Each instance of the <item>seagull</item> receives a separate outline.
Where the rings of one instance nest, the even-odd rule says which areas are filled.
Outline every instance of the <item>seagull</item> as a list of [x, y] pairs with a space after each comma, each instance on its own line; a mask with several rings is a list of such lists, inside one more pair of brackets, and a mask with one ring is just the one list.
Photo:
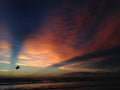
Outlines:
[[20, 66], [16, 66], [16, 68], [15, 66], [16, 70], [20, 69]]

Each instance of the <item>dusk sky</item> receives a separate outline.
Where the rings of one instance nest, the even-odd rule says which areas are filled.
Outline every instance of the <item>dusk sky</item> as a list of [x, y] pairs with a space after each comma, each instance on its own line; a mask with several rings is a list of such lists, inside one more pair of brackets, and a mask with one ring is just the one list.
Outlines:
[[[48, 76], [60, 75], [73, 72], [120, 72], [120, 4], [120, 0], [0, 0], [0, 75], [4, 76], [8, 76], [12, 74], [14, 76], [25, 76], [33, 74], [39, 76], [44, 75]], [[21, 69], [17, 71], [15, 68], [16, 65], [20, 65]]]

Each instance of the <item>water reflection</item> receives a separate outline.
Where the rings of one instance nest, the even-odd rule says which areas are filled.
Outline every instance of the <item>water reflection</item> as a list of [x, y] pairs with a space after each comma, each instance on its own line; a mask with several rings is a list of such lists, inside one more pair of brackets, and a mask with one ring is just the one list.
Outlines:
[[53, 89], [57, 88], [55, 89], [64, 88], [68, 88], [77, 87], [81, 85], [82, 86], [86, 84], [86, 82], [82, 83], [78, 82], [58, 82], [56, 83], [41, 83], [29, 84], [25, 84], [11, 85], [1, 85], [0, 90], [3, 89], [1, 90], [10, 89], [18, 89], [16, 88], [27, 89], [37, 88], [41, 88], [46, 89], [44, 88], [49, 89], [51, 89], [49, 88]]

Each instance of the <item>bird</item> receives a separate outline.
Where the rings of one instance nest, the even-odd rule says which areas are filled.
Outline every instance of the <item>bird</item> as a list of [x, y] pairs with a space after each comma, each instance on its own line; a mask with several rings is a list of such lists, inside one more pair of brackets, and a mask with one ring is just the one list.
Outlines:
[[16, 66], [16, 68], [15, 66], [16, 70], [20, 69], [20, 66]]

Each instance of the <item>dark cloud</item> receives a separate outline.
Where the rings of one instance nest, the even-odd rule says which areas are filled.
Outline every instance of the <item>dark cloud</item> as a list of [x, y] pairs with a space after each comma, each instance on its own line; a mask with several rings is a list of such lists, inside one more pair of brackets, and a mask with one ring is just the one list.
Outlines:
[[93, 68], [101, 68], [106, 69], [104, 68], [111, 69], [115, 69], [113, 68], [118, 69], [120, 69], [120, 52], [119, 54], [114, 56], [108, 57], [104, 59], [99, 62], [95, 63], [89, 67]]
[[[73, 57], [76, 55], [81, 54], [77, 52], [79, 51], [83, 53], [89, 53], [82, 56], [79, 56], [63, 62], [54, 65], [52, 66], [58, 67], [64, 65], [70, 64], [76, 62], [82, 61], [87, 59], [94, 58], [102, 57], [114, 54], [119, 53], [119, 49], [118, 47], [109, 50], [105, 48], [114, 47], [120, 44], [119, 41], [119, 23], [118, 19], [119, 15], [119, 0], [113, 0], [115, 1], [107, 0], [34, 0], [36, 1], [30, 0], [22, 0], [18, 1], [14, 0], [1, 0], [1, 14], [0, 19], [1, 17], [1, 22], [6, 24], [9, 28], [8, 31], [10, 32], [12, 39], [9, 40], [11, 44], [12, 53], [11, 60], [12, 63], [16, 63], [18, 54], [23, 47], [24, 42], [28, 39], [30, 39], [32, 44], [34, 44], [35, 40], [37, 42], [35, 46], [34, 47], [41, 44], [46, 43], [52, 46], [52, 47], [56, 53], [62, 53], [61, 57], [64, 56], [69, 56], [69, 58]], [[32, 35], [34, 35], [38, 38], [31, 37]], [[102, 51], [102, 50], [98, 51], [100, 49], [106, 49]], [[49, 23], [49, 25], [47, 24], [45, 23]], [[43, 29], [40, 28], [42, 27]], [[47, 31], [46, 29], [47, 26]], [[118, 50], [115, 49], [117, 48]]]
[[[2, 3], [1, 6], [1, 12], [2, 16], [1, 14], [2, 23], [4, 23], [8, 25], [9, 29], [8, 29], [12, 37], [12, 40], [10, 40], [11, 46], [12, 51], [11, 62], [14, 63], [16, 62], [17, 56], [19, 53], [23, 45], [24, 40], [31, 34], [32, 34], [37, 30], [38, 24], [40, 28], [40, 24], [44, 21], [41, 19], [45, 18], [45, 16], [49, 8], [53, 4], [48, 4], [51, 2], [47, 0], [40, 0], [40, 1], [38, 0], [34, 1], [30, 0], [26, 0], [22, 1], [24, 0], [19, 1], [11, 0], [12, 1], [6, 0], [2, 0], [1, 3]], [[15, 41], [18, 42], [19, 42], [19, 48], [16, 44]]]
[[[53, 65], [50, 67], [58, 67], [71, 64], [74, 63], [87, 60], [93, 58], [98, 58], [112, 55], [120, 54], [120, 46], [117, 47], [116, 47], [109, 49], [105, 50], [101, 50], [91, 53], [86, 54], [82, 56], [80, 56], [67, 60], [64, 61]], [[103, 61], [103, 63], [107, 63], [105, 62]], [[110, 63], [111, 63], [111, 62], [110, 61]], [[109, 66], [109, 63], [108, 64]]]

